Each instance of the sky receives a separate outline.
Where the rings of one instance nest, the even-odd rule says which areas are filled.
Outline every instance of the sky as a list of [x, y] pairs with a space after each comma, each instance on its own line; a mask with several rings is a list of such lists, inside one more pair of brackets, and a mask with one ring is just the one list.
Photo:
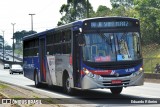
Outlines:
[[[52, 29], [52, 28], [56, 27], [58, 22], [62, 16], [61, 15], [59, 12], [60, 8], [62, 5], [67, 3], [67, 0], [0, 0], [0, 35], [2, 35], [3, 37], [3, 32], [4, 30], [4, 38], [7, 43], [7, 44], [12, 45], [13, 42], [11, 38], [12, 38], [13, 34], [13, 25], [10, 23], [15, 23], [14, 28], [14, 32], [23, 30], [30, 31], [31, 29], [31, 16], [28, 14], [36, 14], [34, 15], [33, 16], [33, 30], [39, 32], [44, 31], [48, 29]], [[94, 11], [96, 11], [99, 5], [104, 5], [108, 7], [111, 7], [110, 2], [110, 0], [90, 0], [88, 1], [92, 4]]]

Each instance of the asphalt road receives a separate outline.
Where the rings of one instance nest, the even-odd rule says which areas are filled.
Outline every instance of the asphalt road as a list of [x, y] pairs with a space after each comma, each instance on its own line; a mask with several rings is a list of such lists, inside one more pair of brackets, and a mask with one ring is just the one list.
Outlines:
[[[131, 100], [138, 101], [144, 101], [144, 99], [149, 98], [149, 99], [146, 100], [155, 100], [157, 101], [155, 98], [159, 98], [158, 100], [159, 102], [160, 100], [160, 84], [150, 83], [146, 83], [142, 86], [132, 87], [124, 88], [121, 94], [116, 96], [111, 94], [110, 90], [106, 89], [87, 90], [85, 91], [76, 90], [76, 94], [73, 96], [65, 95], [67, 94], [63, 93], [62, 88], [58, 87], [55, 87], [49, 88], [45, 85], [41, 88], [39, 89], [35, 88], [34, 83], [33, 81], [26, 78], [21, 74], [12, 74], [14, 75], [9, 74], [9, 70], [5, 69], [4, 71], [3, 66], [4, 65], [0, 65], [0, 81], [6, 82], [12, 84], [20, 86], [24, 88], [26, 88], [35, 92], [37, 92], [50, 97], [53, 98], [60, 98], [61, 100], [65, 100], [66, 103], [77, 104], [90, 104], [97, 107], [102, 106], [104, 107], [117, 106], [140, 106], [150, 107], [151, 106], [160, 107], [160, 104], [130, 104], [131, 102]], [[151, 99], [151, 98], [153, 98], [155, 99]], [[81, 105], [84, 106], [86, 105]]]
[[[13, 57], [11, 56], [10, 55], [13, 55], [11, 53], [6, 53], [4, 56], [10, 59], [6, 61], [13, 61]], [[15, 58], [14, 57], [14, 61], [18, 62], [22, 62], [21, 61]], [[0, 52], [1, 56], [0, 57], [2, 60], [3, 58], [3, 54]], [[4, 58], [5, 61], [7, 59], [5, 58]], [[7, 54], [11, 54], [9, 55]]]

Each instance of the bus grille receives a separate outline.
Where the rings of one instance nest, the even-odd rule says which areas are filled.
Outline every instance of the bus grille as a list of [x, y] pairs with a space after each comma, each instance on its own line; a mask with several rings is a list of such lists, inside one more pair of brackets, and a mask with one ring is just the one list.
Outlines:
[[111, 81], [104, 81], [101, 83], [105, 86], [119, 86], [128, 85], [130, 81], [131, 80], [123, 80], [121, 84], [112, 84]]

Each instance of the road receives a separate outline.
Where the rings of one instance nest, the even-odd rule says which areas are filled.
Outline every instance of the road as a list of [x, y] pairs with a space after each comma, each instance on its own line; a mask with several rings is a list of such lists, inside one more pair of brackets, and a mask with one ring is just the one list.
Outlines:
[[[13, 61], [13, 58], [11, 53], [6, 53], [4, 56], [5, 57], [4, 60], [6, 60], [6, 58], [10, 58], [6, 61]], [[3, 54], [0, 52], [0, 59], [3, 59]], [[14, 57], [14, 61], [18, 62], [22, 62], [21, 61], [15, 58]], [[9, 54], [10, 54], [10, 55], [9, 56]]]
[[[102, 89], [88, 90], [84, 91], [76, 90], [76, 92], [75, 96], [69, 96], [63, 93], [62, 88], [58, 87], [46, 88], [48, 86], [44, 86], [44, 87], [39, 89], [35, 88], [34, 83], [33, 81], [26, 78], [21, 74], [22, 75], [16, 74], [12, 74], [14, 75], [9, 74], [9, 70], [5, 69], [4, 71], [3, 66], [4, 65], [0, 65], [0, 81], [2, 81], [20, 86], [24, 88], [26, 88], [35, 92], [41, 93], [44, 95], [46, 95], [52, 98], [61, 98], [64, 100], [66, 100], [73, 104], [92, 104], [92, 106], [101, 106], [105, 107], [109, 106], [128, 106], [130, 105], [128, 104], [121, 104], [121, 103], [125, 103], [124, 101], [130, 99], [129, 101], [133, 99], [140, 98], [139, 101], [142, 98], [160, 98], [160, 86], [159, 84], [151, 83], [145, 83], [144, 86], [140, 86], [134, 87], [124, 88], [124, 89], [121, 94], [122, 95], [112, 95], [110, 91], [106, 89]], [[148, 107], [152, 106], [159, 107], [160, 105], [158, 104], [154, 104], [150, 105], [146, 104], [144, 105], [140, 104], [137, 106]], [[136, 104], [133, 104], [129, 106], [134, 106]], [[120, 103], [120, 104], [117, 105], [116, 103]], [[122, 98], [123, 99], [125, 100], [122, 101]], [[111, 103], [113, 104], [110, 104]]]

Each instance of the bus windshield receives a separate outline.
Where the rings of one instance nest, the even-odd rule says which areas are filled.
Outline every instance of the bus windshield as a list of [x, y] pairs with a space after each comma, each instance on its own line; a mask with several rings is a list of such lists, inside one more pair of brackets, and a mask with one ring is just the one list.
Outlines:
[[84, 61], [97, 62], [101, 62], [118, 61], [135, 60], [136, 60], [141, 56], [140, 53], [140, 39], [139, 32], [121, 32], [119, 33], [88, 33], [84, 34], [85, 40], [86, 41], [86, 45], [82, 47], [83, 53], [83, 59]]

